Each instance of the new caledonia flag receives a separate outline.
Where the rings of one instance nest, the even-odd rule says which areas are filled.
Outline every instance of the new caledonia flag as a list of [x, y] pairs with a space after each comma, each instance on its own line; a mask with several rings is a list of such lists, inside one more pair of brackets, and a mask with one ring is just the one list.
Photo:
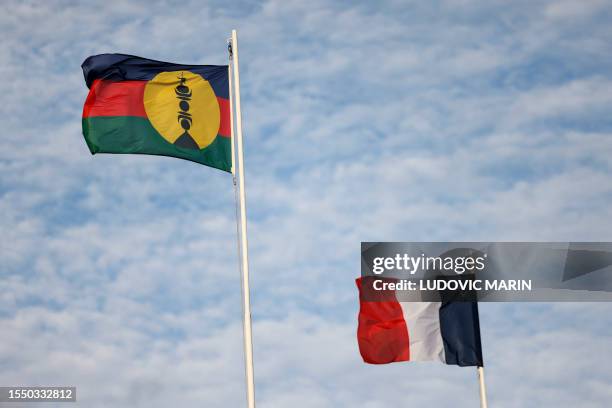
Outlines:
[[185, 159], [226, 171], [231, 171], [231, 134], [228, 71], [228, 66], [196, 65], [183, 65], [158, 61], [122, 54], [102, 54], [89, 57], [83, 62], [82, 67], [86, 83], [90, 90], [84, 105], [82, 120], [83, 135], [91, 153], [130, 153], [169, 156]]

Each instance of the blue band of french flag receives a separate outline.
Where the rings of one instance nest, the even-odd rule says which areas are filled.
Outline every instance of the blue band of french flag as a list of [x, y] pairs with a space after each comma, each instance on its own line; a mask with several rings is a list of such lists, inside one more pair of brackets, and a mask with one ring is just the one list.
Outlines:
[[373, 279], [381, 278], [365, 277], [356, 280], [360, 295], [360, 307], [357, 334], [360, 352], [364, 361], [373, 364], [383, 364], [402, 361], [439, 361], [446, 364], [462, 366], [483, 366], [482, 351], [479, 326], [478, 307], [476, 302], [399, 302], [394, 291], [379, 291], [373, 293]]

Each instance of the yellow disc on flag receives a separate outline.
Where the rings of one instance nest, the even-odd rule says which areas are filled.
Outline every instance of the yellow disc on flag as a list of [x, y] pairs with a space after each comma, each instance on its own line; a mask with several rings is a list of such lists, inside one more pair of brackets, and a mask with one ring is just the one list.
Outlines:
[[211, 144], [217, 135], [220, 124], [220, 108], [215, 94], [209, 82], [199, 75], [188, 71], [161, 72], [146, 84], [144, 95], [144, 107], [149, 120], [155, 129], [169, 142], [181, 147], [191, 149], [202, 149]]

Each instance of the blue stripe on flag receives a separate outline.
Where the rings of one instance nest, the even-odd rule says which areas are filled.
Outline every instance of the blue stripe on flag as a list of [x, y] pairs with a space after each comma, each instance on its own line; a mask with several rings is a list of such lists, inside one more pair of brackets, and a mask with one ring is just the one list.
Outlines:
[[441, 334], [444, 346], [446, 363], [451, 365], [466, 366], [483, 366], [482, 348], [480, 334], [478, 308], [477, 302], [459, 302], [444, 302], [441, 307], [439, 313]]

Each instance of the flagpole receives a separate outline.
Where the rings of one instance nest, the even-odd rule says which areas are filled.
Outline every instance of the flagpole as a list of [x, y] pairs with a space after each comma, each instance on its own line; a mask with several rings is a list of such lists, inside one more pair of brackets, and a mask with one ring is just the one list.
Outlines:
[[478, 365], [477, 370], [479, 380], [480, 392], [480, 407], [483, 408], [487, 408], [487, 404], [486, 389], [484, 374], [484, 367]]
[[[231, 173], [233, 177], [234, 181], [234, 185], [236, 185], [236, 174], [235, 172], [236, 168], [235, 164], [234, 127], [234, 120], [233, 97], [232, 77], [233, 73], [232, 64], [230, 63], [228, 66], [228, 77], [229, 95], [230, 117], [230, 126], [231, 144], [230, 142], [231, 150]], [[233, 46], [231, 37], [228, 41], [229, 57], [232, 61], [232, 54], [231, 47]]]
[[252, 335], [250, 304], [248, 253], [247, 228], [245, 186], [244, 166], [240, 93], [239, 68], [237, 34], [236, 30], [232, 30], [230, 59], [231, 57], [232, 61], [233, 85], [235, 106], [236, 148], [236, 153], [239, 188], [240, 234], [240, 247], [242, 284], [243, 310], [243, 331], [246, 385], [247, 403], [247, 408], [255, 408], [254, 371], [253, 358]]

